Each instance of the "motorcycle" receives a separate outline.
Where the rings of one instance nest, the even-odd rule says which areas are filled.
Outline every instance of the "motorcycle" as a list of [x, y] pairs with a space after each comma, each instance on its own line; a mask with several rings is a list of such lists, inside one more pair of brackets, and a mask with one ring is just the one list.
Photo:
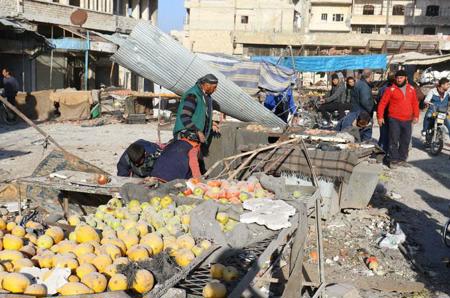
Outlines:
[[429, 149], [430, 154], [434, 156], [438, 155], [442, 151], [444, 143], [444, 138], [446, 131], [445, 121], [447, 118], [448, 114], [447, 110], [449, 109], [446, 107], [436, 107], [434, 104], [430, 104], [432, 111], [429, 128], [426, 131], [425, 140], [425, 144]]
[[307, 102], [303, 105], [303, 112], [301, 118], [308, 119], [308, 125], [304, 125], [310, 128], [325, 129], [331, 129], [336, 126], [339, 121], [339, 114], [337, 110], [331, 113], [330, 114], [330, 121], [329, 122], [325, 120], [319, 110], [320, 104], [321, 106], [320, 98], [314, 97]]

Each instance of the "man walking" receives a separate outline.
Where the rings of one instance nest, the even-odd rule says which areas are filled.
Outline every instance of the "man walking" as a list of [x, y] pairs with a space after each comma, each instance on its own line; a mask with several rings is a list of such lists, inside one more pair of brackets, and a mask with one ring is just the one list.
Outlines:
[[[378, 122], [380, 127], [387, 121], [389, 121], [389, 149], [390, 167], [395, 168], [398, 166], [409, 166], [406, 162], [412, 133], [412, 124], [418, 122], [419, 116], [419, 107], [415, 89], [407, 81], [407, 75], [404, 70], [400, 70], [395, 75], [395, 84], [388, 88], [385, 92], [378, 107], [377, 114]], [[388, 108], [388, 120], [385, 119], [385, 109]]]
[[16, 105], [16, 101], [15, 98], [19, 90], [19, 84], [17, 80], [13, 75], [11, 71], [7, 68], [2, 69], [3, 81], [3, 88], [4, 88], [2, 93], [1, 96], [7, 98], [7, 99], [12, 105]]

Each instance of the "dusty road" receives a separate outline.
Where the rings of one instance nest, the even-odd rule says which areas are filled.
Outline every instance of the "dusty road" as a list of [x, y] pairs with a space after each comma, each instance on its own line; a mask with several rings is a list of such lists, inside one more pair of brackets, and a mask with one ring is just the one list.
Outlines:
[[[418, 263], [420, 269], [412, 266], [412, 270], [417, 271], [417, 281], [424, 282], [429, 293], [424, 296], [407, 296], [401, 295], [397, 297], [447, 297], [441, 295], [450, 294], [450, 285], [448, 281], [450, 252], [450, 248], [445, 247], [441, 239], [441, 228], [450, 216], [449, 208], [450, 190], [450, 152], [448, 146], [439, 157], [431, 157], [423, 150], [419, 138], [420, 127], [416, 125], [414, 133], [413, 147], [410, 153], [410, 168], [400, 168], [392, 171], [386, 168], [383, 183], [389, 193], [394, 192], [401, 195], [400, 199], [386, 198], [379, 198], [370, 202], [376, 208], [388, 208], [388, 215], [400, 223], [407, 236], [407, 243], [413, 250], [413, 260]], [[99, 167], [111, 173], [115, 173], [115, 165], [121, 154], [128, 145], [137, 139], [141, 138], [153, 141], [157, 140], [156, 126], [154, 124], [138, 125], [115, 124], [96, 127], [82, 127], [78, 124], [64, 123], [41, 124], [43, 129], [52, 135], [57, 141], [71, 152]], [[34, 129], [21, 125], [14, 127], [0, 126], [0, 178], [14, 178], [30, 175], [39, 162], [45, 157], [49, 150], [44, 151], [38, 142], [43, 138]], [[171, 131], [162, 131], [162, 142], [170, 139]], [[379, 297], [386, 297], [381, 292]]]

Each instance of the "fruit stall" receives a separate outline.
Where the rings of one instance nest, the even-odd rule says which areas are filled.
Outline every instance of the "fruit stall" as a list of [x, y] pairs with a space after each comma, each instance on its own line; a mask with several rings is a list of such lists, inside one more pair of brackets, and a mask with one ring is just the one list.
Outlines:
[[47, 188], [67, 194], [72, 193], [103, 196], [94, 207], [83, 206], [63, 197], [60, 214], [56, 214], [54, 205], [46, 212], [48, 202], [23, 198], [16, 208], [0, 219], [1, 246], [0, 257], [0, 283], [4, 297], [48, 296], [103, 297], [237, 297], [267, 296], [270, 292], [289, 297], [302, 290], [301, 273], [303, 251], [307, 230], [313, 222], [310, 217], [320, 218], [320, 210], [314, 209], [315, 202], [320, 200], [320, 193], [313, 186], [277, 187], [285, 184], [282, 178], [256, 172], [245, 179], [201, 179], [179, 180], [160, 185], [148, 184], [141, 180], [125, 179], [101, 174], [65, 170], [53, 172], [47, 175], [25, 178], [20, 181], [28, 188], [38, 187]]

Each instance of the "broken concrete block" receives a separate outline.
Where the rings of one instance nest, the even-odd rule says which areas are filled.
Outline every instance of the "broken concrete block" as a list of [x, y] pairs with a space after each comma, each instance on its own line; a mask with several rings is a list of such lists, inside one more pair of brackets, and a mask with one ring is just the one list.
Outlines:
[[324, 297], [329, 298], [361, 298], [359, 292], [356, 288], [356, 287], [351, 284], [343, 283], [339, 283], [341, 284], [337, 284], [331, 285], [326, 287], [326, 289]]

